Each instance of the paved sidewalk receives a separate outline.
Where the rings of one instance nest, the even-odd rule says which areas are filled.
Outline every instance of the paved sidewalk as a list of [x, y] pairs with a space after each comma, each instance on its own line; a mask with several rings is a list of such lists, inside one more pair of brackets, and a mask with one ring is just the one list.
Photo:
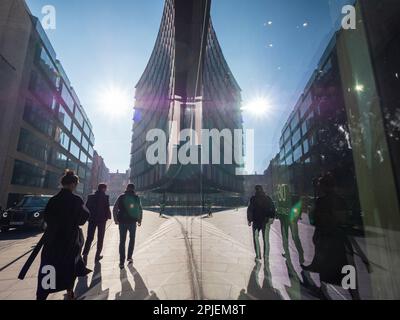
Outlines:
[[[117, 226], [110, 222], [107, 229], [103, 254], [104, 258], [100, 264], [94, 265], [95, 247], [90, 253], [88, 267], [95, 271], [87, 277], [79, 279], [76, 290], [79, 299], [97, 300], [194, 299], [259, 299], [263, 300], [276, 299], [318, 299], [314, 287], [319, 286], [318, 275], [302, 273], [295, 244], [290, 239], [290, 258], [288, 262], [282, 255], [283, 249], [279, 221], [275, 221], [271, 229], [270, 238], [271, 248], [269, 265], [255, 264], [251, 230], [247, 225], [245, 209], [215, 213], [213, 218], [201, 217], [168, 217], [160, 218], [157, 213], [146, 211], [142, 228], [138, 228], [133, 267], [121, 271], [118, 266], [119, 261], [118, 250], [119, 235]], [[0, 299], [35, 299], [36, 276], [39, 258], [31, 269], [25, 281], [15, 279], [27, 256], [9, 264], [30, 250], [38, 241], [40, 235], [33, 235], [25, 239], [10, 241], [0, 249]], [[299, 234], [304, 247], [306, 264], [312, 260], [314, 252], [312, 245], [313, 228], [304, 221], [299, 226]], [[349, 299], [347, 293], [332, 287], [329, 295], [334, 299]], [[51, 295], [50, 299], [64, 299], [63, 293]]]

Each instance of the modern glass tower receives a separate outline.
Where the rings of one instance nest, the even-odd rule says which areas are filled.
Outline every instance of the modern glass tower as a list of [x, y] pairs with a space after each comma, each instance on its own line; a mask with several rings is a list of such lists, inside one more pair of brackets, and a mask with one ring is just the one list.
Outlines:
[[[217, 39], [210, 17], [210, 0], [166, 0], [160, 29], [152, 55], [143, 75], [136, 87], [136, 99], [131, 156], [131, 178], [140, 192], [158, 194], [168, 194], [176, 200], [183, 195], [197, 201], [199, 195], [214, 194], [217, 199], [237, 197], [243, 190], [243, 179], [236, 174], [241, 162], [233, 156], [235, 150], [230, 139], [221, 138], [219, 148], [212, 148], [213, 143], [212, 139], [205, 139], [200, 133], [202, 129], [215, 129], [220, 132], [229, 130], [234, 137], [234, 130], [242, 130], [241, 99], [241, 91], [228, 66]], [[149, 162], [146, 155], [153, 142], [146, 140], [147, 135], [153, 129], [160, 129], [166, 136], [164, 157], [166, 161], [154, 164]], [[185, 129], [190, 129], [196, 133], [190, 143], [191, 150], [198, 150], [194, 157], [200, 160], [195, 163], [183, 163], [177, 155], [189, 146], [185, 137]], [[199, 159], [207, 149], [210, 154], [210, 158], [219, 151], [221, 161], [215, 164]], [[228, 152], [233, 159], [231, 163], [223, 161]]]

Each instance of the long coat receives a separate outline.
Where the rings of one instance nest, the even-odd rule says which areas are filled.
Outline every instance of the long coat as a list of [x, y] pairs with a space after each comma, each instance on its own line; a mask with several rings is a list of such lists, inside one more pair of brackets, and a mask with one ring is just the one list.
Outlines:
[[[68, 190], [62, 189], [57, 195], [50, 199], [46, 207], [44, 214], [44, 218], [47, 225], [46, 231], [34, 252], [22, 270], [19, 278], [23, 279], [27, 271], [41, 248], [42, 246], [41, 262], [38, 277], [38, 294], [59, 292], [65, 290], [72, 289], [77, 276], [84, 276], [91, 272], [84, 264], [82, 259], [81, 252], [84, 242], [84, 238], [80, 226], [84, 225], [89, 218], [89, 212], [85, 207], [82, 199]], [[48, 289], [42, 287], [42, 280], [49, 274], [44, 272], [46, 265], [55, 268], [55, 288]]]
[[345, 230], [343, 228], [346, 218], [347, 207], [344, 199], [333, 193], [317, 199], [313, 214], [315, 221], [315, 233], [313, 239], [315, 246], [315, 256], [312, 264], [315, 270], [320, 274], [320, 278], [323, 282], [335, 285], [340, 285], [343, 278], [342, 268], [348, 264], [347, 249], [346, 245], [347, 241]]

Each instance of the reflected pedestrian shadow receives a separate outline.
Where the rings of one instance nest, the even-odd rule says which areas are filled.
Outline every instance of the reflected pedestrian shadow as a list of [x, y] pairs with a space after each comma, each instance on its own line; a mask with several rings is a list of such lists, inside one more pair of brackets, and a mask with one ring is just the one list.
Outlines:
[[315, 283], [312, 279], [310, 273], [303, 270], [299, 276], [294, 267], [290, 258], [286, 259], [286, 267], [288, 271], [288, 278], [289, 276], [290, 285], [284, 287], [291, 300], [325, 300], [326, 298], [320, 289]]
[[143, 279], [139, 273], [132, 265], [127, 268], [132, 275], [134, 279], [135, 288], [134, 290], [128, 278], [127, 271], [124, 269], [120, 271], [121, 291], [115, 295], [115, 300], [159, 300], [158, 296], [153, 291], [149, 291], [144, 282]]
[[92, 279], [89, 286], [88, 283], [88, 276], [79, 278], [75, 289], [75, 293], [79, 300], [91, 299], [94, 300], [108, 300], [109, 294], [109, 289], [102, 290], [102, 272], [101, 267], [102, 269], [101, 263], [96, 263], [93, 273]]
[[260, 285], [259, 278], [260, 273], [262, 265], [261, 263], [256, 263], [250, 276], [249, 283], [248, 281], [247, 292], [244, 288], [240, 294], [238, 300], [283, 300], [283, 298], [279, 291], [272, 286], [272, 278], [271, 273], [269, 269], [268, 263], [266, 263], [266, 267], [264, 267], [264, 280], [262, 286]]

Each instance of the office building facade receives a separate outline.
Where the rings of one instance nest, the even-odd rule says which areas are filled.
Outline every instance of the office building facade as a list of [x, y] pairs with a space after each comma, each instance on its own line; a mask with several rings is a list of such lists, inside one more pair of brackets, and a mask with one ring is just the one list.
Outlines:
[[[187, 146], [186, 140], [181, 133], [188, 129], [195, 131], [197, 136], [191, 140], [191, 147], [198, 151], [195, 158], [207, 148], [206, 141], [201, 141], [200, 133], [202, 129], [230, 130], [233, 136], [233, 130], [242, 129], [241, 100], [241, 91], [232, 74], [224, 58], [210, 18], [210, 1], [206, 0], [195, 1], [166, 0], [160, 29], [152, 55], [144, 73], [136, 88], [136, 100], [131, 153], [131, 180], [135, 182], [138, 192], [168, 195], [178, 203], [185, 199], [189, 202], [200, 202], [203, 194], [226, 195], [238, 196], [243, 190], [243, 179], [235, 173], [241, 164], [234, 160], [230, 165], [222, 161], [218, 164], [184, 163], [175, 157], [182, 148]], [[150, 164], [147, 158], [147, 152], [151, 143], [145, 139], [151, 129], [159, 129], [166, 134], [165, 163]], [[219, 148], [222, 160], [227, 153], [234, 153], [232, 143], [226, 148]]]
[[81, 181], [77, 193], [83, 197], [88, 191], [92, 167], [94, 138], [92, 126], [79, 100], [38, 19], [31, 14], [23, 0], [2, 0], [0, 6], [0, 107], [2, 114], [0, 118], [0, 202], [3, 207], [11, 206], [25, 194], [55, 194], [59, 186], [59, 181], [65, 169], [75, 170]]

